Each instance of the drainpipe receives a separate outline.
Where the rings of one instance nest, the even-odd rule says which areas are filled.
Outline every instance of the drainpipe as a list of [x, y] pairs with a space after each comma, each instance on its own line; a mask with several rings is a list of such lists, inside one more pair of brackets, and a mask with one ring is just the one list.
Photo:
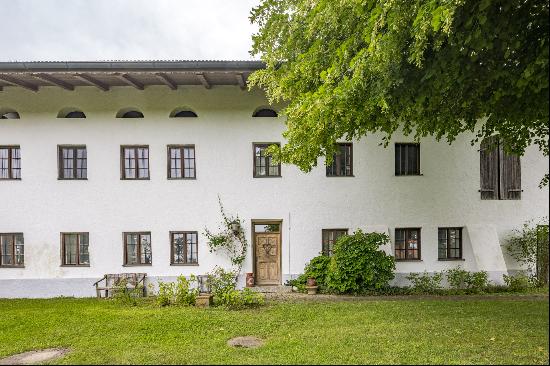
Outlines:
[[291, 215], [289, 211], [288, 216], [288, 260], [288, 266], [289, 278], [290, 278], [292, 273], [291, 268], [291, 224]]

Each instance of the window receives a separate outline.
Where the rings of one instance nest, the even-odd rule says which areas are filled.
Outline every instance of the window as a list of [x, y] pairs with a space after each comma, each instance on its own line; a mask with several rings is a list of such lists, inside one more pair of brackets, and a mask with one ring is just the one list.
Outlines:
[[348, 234], [348, 229], [322, 229], [322, 254], [328, 256], [332, 256], [333, 252], [333, 248], [336, 241], [341, 237]]
[[73, 179], [77, 180], [80, 179], [84, 180], [87, 179], [87, 153], [86, 146], [58, 146], [58, 179]]
[[253, 177], [281, 177], [281, 168], [280, 164], [274, 164], [271, 157], [266, 153], [266, 149], [271, 145], [275, 145], [279, 146], [279, 143], [253, 143], [254, 157]]
[[137, 233], [131, 232], [133, 233], [124, 233], [124, 265], [151, 265], [152, 261], [151, 236], [150, 232], [141, 232]]
[[262, 109], [259, 109], [253, 113], [253, 117], [276, 117], [278, 116], [277, 112], [272, 109], [264, 108], [260, 108]]
[[0, 146], [0, 179], [21, 179], [21, 163], [20, 146]]
[[121, 111], [117, 114], [117, 118], [144, 118], [144, 116], [142, 112], [135, 110], [131, 110], [127, 111]]
[[483, 140], [480, 149], [480, 191], [482, 200], [520, 200], [522, 191], [521, 186], [521, 165], [519, 156], [506, 153], [497, 136], [492, 136]]
[[172, 254], [171, 263], [173, 265], [198, 264], [198, 253], [197, 238], [198, 234], [195, 230], [190, 232], [170, 232], [171, 244], [171, 252]]
[[353, 151], [351, 143], [339, 143], [338, 146], [339, 151], [333, 155], [333, 160], [331, 165], [326, 166], [326, 177], [345, 176], [353, 176]]
[[194, 145], [168, 145], [168, 179], [192, 179], [196, 177], [195, 154], [195, 149]]
[[410, 175], [420, 175], [420, 144], [416, 143], [395, 143], [395, 176]]
[[420, 239], [420, 228], [408, 228], [404, 229], [395, 229], [395, 260], [420, 260], [421, 256], [420, 255], [421, 240]]
[[24, 241], [22, 233], [8, 233], [6, 234], [0, 234], [0, 267], [24, 267]]
[[173, 117], [179, 118], [184, 117], [197, 117], [197, 115], [195, 112], [188, 110], [181, 110], [174, 114]]
[[67, 266], [89, 266], [89, 233], [61, 233], [61, 247], [62, 265]]
[[145, 145], [146, 146], [121, 146], [121, 179], [130, 180], [149, 179], [149, 147]]
[[20, 116], [18, 112], [14, 111], [7, 111], [5, 112], [0, 112], [0, 119], [20, 119]]
[[66, 118], [86, 118], [85, 114], [81, 111], [70, 111], [63, 117]]
[[438, 228], [438, 260], [458, 259], [462, 259], [462, 228]]

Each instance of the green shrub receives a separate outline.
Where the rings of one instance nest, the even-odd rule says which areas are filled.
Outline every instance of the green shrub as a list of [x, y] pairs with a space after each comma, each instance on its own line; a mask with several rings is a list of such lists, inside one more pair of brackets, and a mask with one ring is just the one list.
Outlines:
[[506, 285], [511, 292], [525, 292], [530, 286], [530, 278], [524, 273], [519, 273], [515, 275], [508, 275], [504, 274], [503, 279]]
[[485, 271], [479, 271], [477, 272], [471, 272], [466, 280], [466, 285], [468, 290], [478, 293], [483, 292], [485, 288], [489, 285], [488, 273]]
[[199, 291], [198, 287], [198, 283], [196, 284], [197, 286], [191, 289], [191, 285], [193, 282], [197, 282], [197, 276], [191, 275], [189, 281], [185, 276], [181, 275], [177, 279], [175, 286], [174, 299], [174, 304], [185, 305], [194, 305]]
[[434, 272], [432, 276], [428, 272], [424, 271], [423, 273], [411, 273], [406, 277], [412, 284], [412, 291], [415, 293], [426, 293], [428, 294], [435, 293], [442, 288], [441, 283], [444, 275], [440, 272]]
[[360, 229], [352, 235], [348, 235], [340, 237], [335, 244], [333, 250], [333, 256], [328, 267], [328, 272], [325, 281], [328, 290], [338, 293], [360, 293], [386, 287], [394, 277], [395, 263], [393, 257], [388, 255], [378, 248], [383, 245], [388, 243], [389, 239], [386, 234], [374, 233], [363, 233]]
[[472, 292], [476, 293], [483, 292], [489, 284], [488, 275], [487, 271], [471, 272], [457, 267], [446, 271], [446, 278], [450, 288], [454, 290], [467, 290], [467, 292]]
[[157, 304], [162, 307], [171, 305], [174, 297], [175, 289], [175, 283], [171, 282], [166, 282], [158, 281], [158, 291], [156, 299]]
[[226, 270], [220, 267], [215, 267], [212, 272], [207, 273], [207, 280], [210, 291], [213, 296], [214, 305], [223, 302], [224, 295], [226, 294], [234, 290], [235, 290], [237, 277], [235, 272]]
[[257, 307], [263, 305], [265, 302], [263, 294], [259, 293], [253, 291], [248, 288], [245, 288], [241, 291], [233, 289], [223, 293], [218, 300], [217, 305], [225, 308], [234, 310], [238, 310], [246, 308]]
[[536, 221], [532, 220], [525, 222], [521, 229], [515, 229], [512, 234], [507, 240], [506, 248], [508, 253], [513, 258], [520, 264], [525, 267], [533, 285], [538, 286], [544, 286], [548, 281], [549, 246], [548, 225], [548, 218], [545, 217]]
[[112, 297], [114, 301], [122, 305], [131, 306], [137, 306], [137, 298], [142, 296], [143, 290], [143, 286], [138, 286], [135, 288], [127, 288], [128, 283], [127, 279], [120, 279], [114, 286], [112, 290]]
[[459, 267], [455, 267], [446, 271], [446, 277], [448, 284], [451, 289], [457, 290], [466, 289], [467, 285], [466, 284], [470, 275], [469, 272]]
[[326, 287], [326, 278], [328, 273], [328, 269], [331, 259], [330, 257], [324, 255], [320, 255], [315, 257], [306, 265], [304, 269], [304, 273], [297, 278], [293, 280], [288, 281], [287, 284], [291, 286], [296, 286], [300, 292], [305, 292], [305, 288], [308, 278], [315, 278], [319, 287], [319, 291], [323, 291]]

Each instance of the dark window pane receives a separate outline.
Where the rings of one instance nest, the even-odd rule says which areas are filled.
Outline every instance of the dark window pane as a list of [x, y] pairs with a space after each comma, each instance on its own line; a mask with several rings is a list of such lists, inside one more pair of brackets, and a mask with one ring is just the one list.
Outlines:
[[399, 144], [395, 144], [395, 175], [420, 175], [420, 145], [415, 143], [413, 144], [397, 143]]
[[150, 264], [152, 259], [151, 246], [151, 239], [149, 234], [142, 234], [140, 236], [141, 264]]
[[0, 255], [1, 253], [0, 264], [3, 265], [14, 265], [13, 257], [14, 253], [13, 254], [14, 244], [14, 236], [10, 234], [5, 235], [0, 235]]
[[20, 266], [24, 265], [24, 243], [23, 234], [15, 234], [15, 265], [20, 265]]
[[126, 263], [129, 264], [137, 264], [138, 262], [138, 234], [126, 234]]
[[64, 234], [64, 264], [69, 265], [74, 265], [78, 264], [77, 259], [77, 234]]

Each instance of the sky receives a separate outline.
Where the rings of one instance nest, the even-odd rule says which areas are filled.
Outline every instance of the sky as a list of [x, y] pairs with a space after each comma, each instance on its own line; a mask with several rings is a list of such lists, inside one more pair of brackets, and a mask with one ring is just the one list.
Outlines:
[[261, 0], [0, 0], [0, 61], [75, 61], [98, 60], [196, 60], [246, 60], [259, 58], [250, 56], [251, 36], [257, 29], [248, 19], [250, 11]]

